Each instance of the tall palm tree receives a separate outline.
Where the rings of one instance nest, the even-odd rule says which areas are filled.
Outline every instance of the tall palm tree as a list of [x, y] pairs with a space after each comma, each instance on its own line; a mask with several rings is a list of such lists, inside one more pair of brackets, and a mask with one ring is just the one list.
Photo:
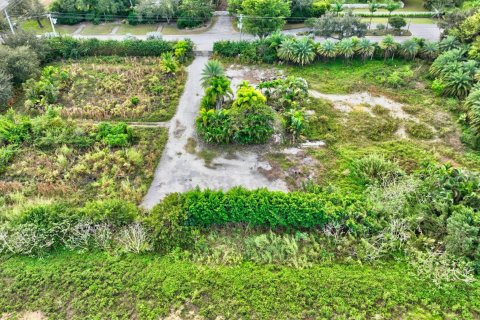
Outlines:
[[210, 86], [206, 89], [205, 94], [209, 101], [215, 102], [215, 107], [217, 110], [221, 109], [225, 101], [225, 97], [229, 97], [233, 96], [233, 92], [231, 88], [231, 83], [229, 79], [224, 76], [219, 76], [211, 79], [210, 82]]
[[315, 58], [316, 54], [315, 50], [315, 46], [314, 41], [307, 37], [303, 37], [295, 42], [294, 45], [293, 61], [299, 64], [303, 65], [311, 63]]
[[337, 17], [343, 10], [343, 7], [344, 3], [339, 1], [335, 1], [331, 6], [331, 11], [333, 11]]
[[317, 49], [318, 54], [326, 58], [335, 58], [337, 55], [337, 48], [334, 42], [330, 40], [326, 40], [326, 41], [320, 44]]
[[392, 35], [386, 35], [379, 44], [380, 48], [384, 50], [384, 59], [386, 60], [388, 56], [392, 55], [391, 56], [393, 60], [398, 44], [395, 41]]
[[373, 58], [373, 57], [376, 47], [375, 43], [366, 38], [362, 38], [358, 43], [357, 45], [357, 49], [361, 56], [363, 61], [364, 61], [369, 58]]
[[214, 78], [224, 76], [225, 72], [223, 67], [219, 60], [209, 60], [205, 65], [202, 71], [201, 77], [202, 81], [202, 85], [205, 89], [206, 88], [210, 85], [210, 83]]
[[414, 59], [420, 50], [420, 46], [417, 41], [414, 40], [416, 39], [409, 39], [405, 41], [400, 45], [400, 47], [401, 53], [406, 57], [412, 59]]

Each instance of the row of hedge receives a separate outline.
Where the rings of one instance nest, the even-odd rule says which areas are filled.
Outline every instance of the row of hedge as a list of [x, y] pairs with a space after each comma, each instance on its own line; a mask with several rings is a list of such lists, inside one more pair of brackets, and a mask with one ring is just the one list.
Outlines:
[[[46, 61], [52, 61], [61, 58], [67, 59], [70, 58], [76, 58], [88, 56], [110, 56], [114, 55], [121, 56], [139, 56], [143, 57], [150, 56], [159, 56], [166, 52], [173, 52], [177, 42], [154, 39], [150, 40], [109, 40], [87, 39], [77, 39], [70, 37], [54, 37], [46, 39], [48, 47], [48, 51], [46, 55]], [[188, 44], [187, 51], [187, 55], [192, 55], [194, 46], [193, 42], [187, 38], [186, 43]]]
[[331, 223], [345, 223], [350, 230], [354, 231], [360, 228], [360, 224], [368, 224], [368, 218], [372, 215], [355, 195], [318, 194], [299, 192], [290, 192], [270, 191], [266, 189], [249, 190], [238, 187], [225, 191], [203, 190], [195, 190], [187, 192], [182, 195], [187, 216], [186, 225], [193, 226], [201, 226], [222, 225], [228, 223], [243, 223], [253, 226], [268, 226], [274, 228], [280, 227], [289, 228], [308, 228], [321, 227]]

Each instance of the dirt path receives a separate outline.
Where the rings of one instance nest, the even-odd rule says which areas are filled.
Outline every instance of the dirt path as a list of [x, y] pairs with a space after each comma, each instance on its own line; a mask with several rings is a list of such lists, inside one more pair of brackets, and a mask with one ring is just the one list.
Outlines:
[[287, 184], [281, 180], [269, 180], [260, 173], [259, 169], [267, 170], [271, 168], [267, 163], [260, 160], [259, 152], [252, 148], [245, 150], [225, 150], [201, 145], [196, 136], [194, 126], [203, 90], [201, 86], [201, 72], [204, 64], [208, 61], [208, 57], [197, 57], [188, 68], [188, 78], [176, 114], [170, 123], [168, 142], [154, 176], [153, 182], [142, 203], [145, 208], [151, 208], [160, 201], [168, 194], [174, 192], [184, 192], [196, 187], [227, 190], [235, 186], [242, 186], [250, 189], [264, 187], [274, 190], [280, 190], [287, 191]]

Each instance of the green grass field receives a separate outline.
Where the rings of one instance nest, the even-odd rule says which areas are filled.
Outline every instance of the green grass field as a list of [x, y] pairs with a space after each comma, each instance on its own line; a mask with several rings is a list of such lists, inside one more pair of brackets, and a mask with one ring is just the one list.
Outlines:
[[0, 262], [0, 313], [20, 313], [26, 311], [40, 311], [52, 319], [114, 319], [155, 319], [169, 315], [178, 309], [181, 317], [189, 313], [209, 319], [294, 319], [428, 319], [457, 318], [468, 319], [476, 317], [480, 311], [480, 291], [479, 282], [470, 286], [461, 284], [436, 287], [411, 275], [403, 264], [389, 263], [377, 267], [363, 266], [357, 264], [316, 266], [302, 270], [276, 266], [256, 266], [252, 264], [214, 267], [196, 264], [178, 256], [136, 255], [115, 256], [99, 253], [61, 253], [41, 258], [15, 257]]

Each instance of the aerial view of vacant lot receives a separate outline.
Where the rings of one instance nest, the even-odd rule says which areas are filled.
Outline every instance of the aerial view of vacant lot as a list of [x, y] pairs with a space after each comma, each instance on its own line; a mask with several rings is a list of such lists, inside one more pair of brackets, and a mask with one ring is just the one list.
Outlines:
[[0, 0], [0, 319], [419, 319], [480, 319], [480, 8], [478, 1], [412, 0], [335, 1], [323, 0], [184, 0], [76, 1]]

